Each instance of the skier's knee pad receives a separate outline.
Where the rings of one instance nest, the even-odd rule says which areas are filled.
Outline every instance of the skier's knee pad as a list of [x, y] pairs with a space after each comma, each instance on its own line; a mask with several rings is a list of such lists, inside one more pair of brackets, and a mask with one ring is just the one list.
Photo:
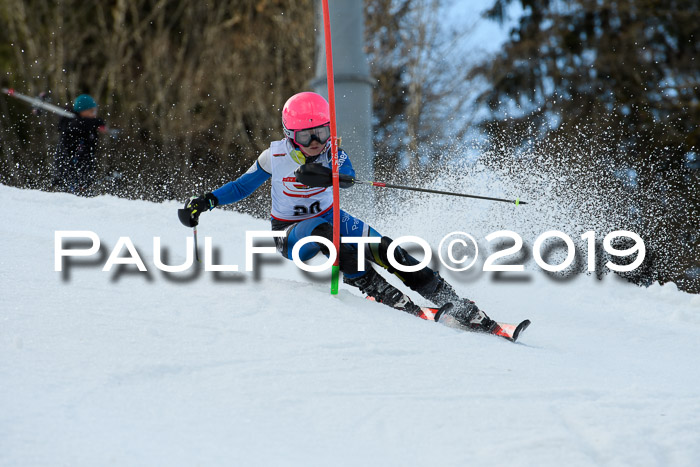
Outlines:
[[322, 236], [326, 237], [325, 232], [330, 231], [332, 236], [332, 226], [324, 219], [320, 217], [308, 219], [299, 222], [294, 226], [293, 232], [298, 238], [302, 238], [314, 235]]
[[[372, 256], [379, 260], [376, 262], [389, 271], [393, 273], [397, 271], [388, 258], [388, 253], [389, 247], [393, 241], [390, 237], [383, 236], [379, 244], [372, 244], [372, 246], [376, 246], [376, 255], [374, 251]], [[394, 250], [393, 258], [395, 263], [397, 263], [403, 266], [412, 266], [418, 264], [419, 262], [398, 245]]]
[[[331, 224], [327, 222], [324, 222], [319, 224], [311, 231], [310, 235], [314, 236], [318, 236], [326, 239], [332, 242], [333, 240], [333, 228]], [[322, 253], [327, 256], [330, 254], [329, 250], [325, 244], [319, 242], [318, 244]]]
[[[373, 250], [374, 259], [378, 259], [377, 263], [401, 279], [407, 286], [413, 290], [421, 289], [435, 280], [435, 272], [427, 266], [418, 271], [412, 272], [408, 272], [397, 270], [391, 263], [388, 258], [388, 248], [393, 241], [390, 237], [382, 236], [380, 244], [373, 244], [377, 246], [376, 254]], [[395, 263], [404, 266], [415, 266], [420, 262], [398, 245], [394, 250], [393, 257]]]
[[[352, 244], [340, 243], [339, 260], [340, 269], [346, 276], [351, 277], [360, 276], [364, 274], [359, 271], [358, 263], [357, 250]], [[311, 233], [311, 235], [323, 237], [331, 241], [333, 240], [333, 228], [330, 223], [325, 222], [316, 226]], [[328, 256], [330, 252], [326, 245], [318, 243], [320, 250], [324, 255]], [[365, 261], [365, 270], [371, 266]]]
[[332, 241], [333, 239], [333, 228], [331, 224], [327, 221], [323, 221], [317, 223], [311, 231], [310, 233], [311, 235], [323, 237]]
[[[318, 235], [327, 238], [323, 233], [313, 233], [317, 231], [324, 232], [322, 226], [331, 226], [328, 222], [320, 218], [312, 218], [300, 222], [294, 225], [288, 233], [287, 237], [280, 250], [288, 259], [292, 259], [292, 252], [295, 244], [304, 238], [314, 235]], [[323, 245], [316, 242], [308, 242], [301, 247], [299, 251], [299, 257], [303, 262], [315, 256]], [[330, 238], [332, 241], [332, 227], [330, 227], [331, 234]], [[325, 254], [329, 251], [326, 248]]]

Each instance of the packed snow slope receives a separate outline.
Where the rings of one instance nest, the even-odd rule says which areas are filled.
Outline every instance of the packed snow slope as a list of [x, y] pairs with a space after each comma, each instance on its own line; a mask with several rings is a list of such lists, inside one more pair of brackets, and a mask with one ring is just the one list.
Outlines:
[[[154, 266], [153, 237], [160, 237], [169, 264], [183, 263], [191, 231], [178, 224], [175, 202], [159, 204], [106, 197], [89, 198], [0, 187], [3, 210], [1, 271], [2, 307], [0, 314], [0, 465], [245, 465], [354, 466], [573, 465], [700, 466], [700, 298], [679, 292], [673, 285], [639, 288], [609, 274], [599, 281], [589, 274], [558, 282], [533, 269], [525, 281], [497, 281], [486, 272], [462, 282], [452, 277], [460, 293], [473, 299], [495, 319], [511, 323], [528, 317], [533, 323], [516, 345], [496, 337], [459, 332], [365, 300], [355, 291], [342, 287], [339, 297], [331, 297], [326, 274], [302, 274], [292, 263], [268, 254], [254, 272], [245, 272], [245, 230], [269, 230], [269, 222], [222, 209], [203, 215], [199, 231], [201, 249], [204, 236], [211, 236], [219, 264], [239, 264], [240, 273], [190, 272], [166, 275]], [[70, 260], [62, 273], [54, 271], [54, 235], [57, 230], [93, 231], [101, 238], [102, 254]], [[128, 266], [102, 272], [109, 253], [123, 235], [131, 238], [149, 272]], [[426, 211], [419, 222], [441, 232], [440, 213]], [[389, 235], [416, 234], [398, 224]]]

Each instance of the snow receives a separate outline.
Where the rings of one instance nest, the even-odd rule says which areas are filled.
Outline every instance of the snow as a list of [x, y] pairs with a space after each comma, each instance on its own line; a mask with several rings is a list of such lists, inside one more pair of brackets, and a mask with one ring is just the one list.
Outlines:
[[[268, 255], [255, 272], [245, 272], [245, 230], [269, 230], [268, 222], [230, 211], [206, 213], [199, 230], [200, 240], [211, 235], [221, 264], [239, 264], [239, 273], [161, 273], [153, 263], [153, 237], [160, 236], [170, 265], [185, 261], [185, 239], [192, 234], [176, 220], [177, 202], [159, 204], [106, 197], [88, 199], [0, 186], [5, 215], [0, 227], [4, 253], [0, 259], [2, 310], [0, 314], [0, 465], [390, 465], [538, 465], [633, 465], [637, 466], [700, 465], [700, 339], [700, 297], [679, 292], [673, 285], [639, 288], [609, 274], [600, 280], [584, 274], [567, 281], [554, 281], [538, 271], [528, 271], [529, 281], [501, 282], [486, 274], [455, 285], [496, 319], [510, 323], [529, 317], [533, 323], [516, 345], [492, 336], [463, 333], [370, 302], [343, 286], [339, 297], [330, 296], [327, 275], [302, 273], [290, 262]], [[54, 231], [87, 230], [97, 233], [102, 243], [102, 257], [73, 259], [65, 272], [54, 272]], [[131, 266], [102, 272], [107, 257], [121, 236], [130, 237], [148, 269], [146, 274]], [[439, 231], [438, 213], [426, 211], [419, 222]]]

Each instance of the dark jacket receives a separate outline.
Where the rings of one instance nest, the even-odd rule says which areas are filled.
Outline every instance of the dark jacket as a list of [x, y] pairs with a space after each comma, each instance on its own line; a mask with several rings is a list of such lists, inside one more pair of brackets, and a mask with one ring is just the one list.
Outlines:
[[97, 146], [99, 128], [105, 126], [104, 120], [97, 118], [84, 118], [77, 116], [74, 118], [60, 117], [59, 126], [60, 138], [58, 152], [68, 159], [76, 157], [80, 159], [90, 158], [89, 159], [95, 158]]
[[61, 117], [59, 124], [60, 138], [55, 159], [55, 184], [63, 188], [76, 193], [89, 188], [95, 180], [97, 163], [97, 149], [99, 132], [104, 129], [105, 123], [101, 118], [83, 118], [78, 115], [74, 118]]

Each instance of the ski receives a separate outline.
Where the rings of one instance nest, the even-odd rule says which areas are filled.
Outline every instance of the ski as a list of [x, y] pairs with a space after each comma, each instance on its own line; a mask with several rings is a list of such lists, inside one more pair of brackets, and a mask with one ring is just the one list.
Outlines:
[[[504, 338], [512, 342], [516, 342], [520, 335], [531, 323], [531, 321], [526, 319], [518, 324], [503, 323], [497, 322], [495, 327], [487, 333]], [[440, 309], [431, 307], [420, 307], [421, 313], [417, 316], [420, 318], [429, 321], [436, 321], [435, 317], [438, 313]], [[451, 320], [443, 323], [441, 323], [447, 326], [469, 332], [481, 332], [461, 325], [455, 320]], [[367, 300], [376, 301], [373, 297], [367, 296]], [[452, 307], [452, 304], [447, 304], [443, 307]]]
[[506, 339], [512, 342], [516, 342], [520, 334], [532, 323], [527, 319], [516, 325], [505, 323], [497, 323], [497, 330], [491, 334], [497, 335]]
[[[504, 338], [512, 342], [516, 342], [521, 333], [531, 324], [531, 320], [525, 320], [517, 324], [515, 324], [496, 322], [496, 326], [488, 333], [494, 335]], [[430, 307], [421, 307], [421, 313], [420, 318], [431, 321], [435, 321], [435, 316], [439, 309]], [[461, 325], [455, 321], [450, 323], [444, 323], [446, 326], [462, 330], [469, 332], [480, 332]]]

